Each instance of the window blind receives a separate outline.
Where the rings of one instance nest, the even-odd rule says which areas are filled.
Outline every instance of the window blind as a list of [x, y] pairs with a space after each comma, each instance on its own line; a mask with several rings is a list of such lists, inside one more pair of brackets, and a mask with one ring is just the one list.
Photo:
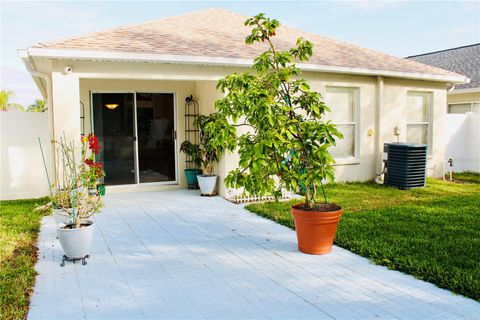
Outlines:
[[408, 92], [407, 97], [407, 118], [406, 141], [410, 143], [428, 144], [429, 140], [429, 114], [430, 94], [427, 92]]
[[330, 152], [334, 158], [345, 158], [354, 156], [355, 135], [354, 131], [356, 126], [352, 125], [337, 125], [337, 129], [343, 134], [344, 138], [342, 139], [336, 139], [336, 146], [330, 148]]
[[472, 102], [472, 112], [476, 113], [480, 113], [480, 102], [476, 103], [478, 102], [474, 102], [473, 104]]
[[411, 124], [407, 125], [407, 142], [412, 143], [427, 144], [428, 130], [428, 125], [424, 124]]
[[354, 97], [353, 90], [349, 88], [336, 88], [328, 87], [327, 90], [326, 100], [326, 104], [331, 110], [327, 115], [327, 119], [333, 122], [354, 122]]
[[448, 107], [448, 113], [451, 114], [464, 114], [468, 112], [479, 113], [480, 113], [480, 103], [472, 102], [474, 103], [461, 103], [449, 104]]
[[331, 87], [327, 87], [325, 103], [330, 108], [330, 112], [326, 113], [326, 118], [336, 124], [338, 130], [344, 135], [343, 139], [336, 139], [336, 146], [330, 148], [329, 150], [334, 158], [344, 158], [355, 157], [355, 149], [356, 137], [355, 133], [356, 123], [355, 118], [356, 92], [356, 88]]
[[409, 93], [407, 100], [407, 122], [428, 122], [428, 106], [427, 108], [428, 101], [428, 97], [426, 93]]

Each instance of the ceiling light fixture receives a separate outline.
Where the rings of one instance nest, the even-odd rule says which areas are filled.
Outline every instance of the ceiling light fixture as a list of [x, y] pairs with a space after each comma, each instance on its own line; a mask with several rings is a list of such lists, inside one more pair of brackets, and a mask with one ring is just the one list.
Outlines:
[[106, 106], [107, 108], [112, 110], [117, 108], [119, 105], [117, 104], [105, 104], [105, 108]]

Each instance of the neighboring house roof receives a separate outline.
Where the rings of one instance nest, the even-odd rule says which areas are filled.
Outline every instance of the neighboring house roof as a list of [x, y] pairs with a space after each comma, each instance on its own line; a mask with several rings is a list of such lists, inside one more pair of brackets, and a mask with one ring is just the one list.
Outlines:
[[440, 68], [465, 75], [471, 80], [470, 83], [456, 85], [454, 90], [463, 89], [467, 89], [480, 88], [480, 43], [449, 49], [428, 53], [406, 57], [408, 59]]
[[[129, 57], [137, 56], [139, 60], [154, 60], [153, 55], [167, 55], [173, 63], [191, 62], [220, 64], [220, 60], [228, 65], [246, 65], [246, 59], [251, 66], [253, 58], [266, 49], [266, 44], [247, 46], [244, 41], [251, 29], [243, 25], [247, 17], [221, 9], [210, 9], [182, 15], [159, 19], [138, 24], [110, 29], [51, 43], [40, 43], [28, 49], [28, 54], [47, 57], [45, 48], [50, 50], [50, 57], [61, 58], [64, 54], [66, 58], [112, 58], [127, 60], [125, 53], [130, 53]], [[302, 64], [301, 68], [319, 71], [381, 75], [423, 79], [434, 79], [440, 81], [465, 82], [464, 76], [427, 65], [377, 52], [354, 45], [287, 27], [281, 25], [274, 40], [280, 49], [288, 49], [294, 46], [298, 37], [302, 37], [314, 43], [314, 53], [308, 64]], [[353, 68], [359, 72], [352, 72]]]

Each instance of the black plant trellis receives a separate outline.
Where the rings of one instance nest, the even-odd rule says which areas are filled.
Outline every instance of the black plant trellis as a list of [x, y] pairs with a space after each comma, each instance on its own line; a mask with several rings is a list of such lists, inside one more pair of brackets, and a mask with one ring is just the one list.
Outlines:
[[[194, 144], [198, 144], [199, 136], [199, 131], [194, 125], [195, 120], [199, 115], [199, 105], [197, 101], [193, 99], [193, 95], [189, 95], [191, 96], [186, 97], [185, 110], [185, 140], [186, 140]], [[186, 169], [199, 169], [189, 155], [186, 155]]]

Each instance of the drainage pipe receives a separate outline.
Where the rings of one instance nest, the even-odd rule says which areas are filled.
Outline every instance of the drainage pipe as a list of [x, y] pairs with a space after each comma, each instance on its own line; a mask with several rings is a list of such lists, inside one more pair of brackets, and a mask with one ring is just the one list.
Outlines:
[[[46, 84], [45, 92], [46, 96], [46, 100], [47, 110], [50, 114], [50, 116], [51, 140], [50, 142], [52, 146], [52, 156], [53, 172], [56, 172], [55, 143], [55, 130], [54, 123], [55, 125], [54, 116], [53, 106], [52, 85], [52, 81], [50, 75], [47, 74], [34, 69], [34, 63], [31, 56], [27, 52], [29, 62], [25, 64], [27, 70], [31, 75], [45, 80]], [[54, 182], [56, 186], [58, 182], [56, 174], [54, 174]]]
[[376, 157], [375, 168], [376, 177], [377, 177], [383, 174], [383, 149], [381, 146], [381, 127], [380, 129], [381, 123], [381, 115], [383, 104], [384, 79], [381, 75], [377, 77], [376, 94], [375, 119], [375, 132], [374, 149]]

